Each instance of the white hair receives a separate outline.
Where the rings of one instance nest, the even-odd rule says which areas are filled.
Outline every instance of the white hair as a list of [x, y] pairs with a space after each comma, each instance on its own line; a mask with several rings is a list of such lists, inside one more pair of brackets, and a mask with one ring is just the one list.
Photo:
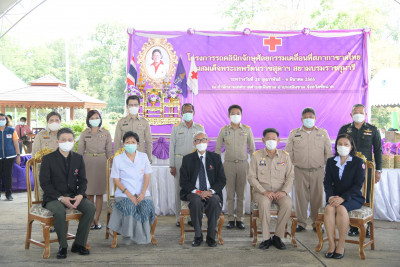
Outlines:
[[203, 134], [207, 137], [205, 138], [208, 138], [208, 136], [205, 131], [198, 131], [194, 134], [193, 138], [193, 142], [196, 140], [197, 136], [201, 135], [199, 134]]

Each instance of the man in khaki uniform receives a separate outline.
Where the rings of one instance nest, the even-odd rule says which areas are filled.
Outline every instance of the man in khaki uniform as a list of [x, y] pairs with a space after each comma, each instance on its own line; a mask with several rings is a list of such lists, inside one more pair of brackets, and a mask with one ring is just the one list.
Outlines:
[[327, 159], [332, 156], [332, 148], [329, 136], [326, 130], [315, 126], [316, 117], [315, 112], [312, 108], [305, 108], [302, 112], [302, 119], [303, 126], [292, 130], [289, 136], [285, 150], [288, 152], [295, 168], [294, 167], [295, 181], [295, 190], [296, 214], [298, 218], [298, 224], [296, 232], [300, 232], [305, 230], [307, 225], [306, 221], [307, 219], [308, 205], [310, 202], [312, 226], [316, 232], [315, 224], [318, 214], [318, 209], [323, 206], [323, 191], [324, 169]]
[[204, 127], [201, 125], [193, 122], [193, 117], [195, 113], [193, 104], [187, 103], [183, 104], [181, 112], [183, 117], [184, 121], [174, 125], [171, 132], [169, 152], [169, 158], [170, 172], [175, 178], [175, 207], [176, 219], [177, 221], [176, 226], [180, 227], [179, 218], [181, 207], [180, 193], [181, 189], [180, 184], [180, 169], [182, 165], [182, 160], [184, 156], [194, 151], [195, 149], [193, 145], [193, 138], [196, 132], [204, 131]]
[[152, 162], [151, 155], [152, 157], [152, 149], [153, 147], [151, 130], [149, 122], [143, 117], [139, 116], [140, 101], [139, 96], [133, 95], [126, 98], [126, 107], [128, 111], [129, 115], [121, 119], [117, 124], [115, 132], [114, 141], [114, 153], [120, 148], [122, 147], [121, 141], [124, 134], [129, 131], [132, 131], [138, 134], [139, 138], [139, 142], [137, 150], [141, 152], [146, 153], [150, 162]]
[[225, 144], [224, 168], [227, 181], [226, 185], [228, 218], [227, 228], [231, 229], [235, 227], [235, 216], [234, 212], [235, 196], [235, 192], [237, 199], [236, 222], [236, 227], [240, 229], [245, 229], [244, 221], [244, 210], [246, 182], [248, 167], [248, 158], [247, 147], [252, 155], [255, 150], [254, 138], [250, 127], [240, 123], [242, 114], [242, 108], [238, 105], [233, 105], [229, 107], [228, 112], [231, 122], [230, 124], [225, 126], [220, 130], [217, 141], [215, 152], [221, 154], [222, 145]]
[[[266, 149], [256, 151], [251, 157], [248, 180], [253, 189], [254, 200], [258, 203], [259, 215], [262, 225], [262, 233], [264, 241], [260, 243], [259, 249], [268, 249], [271, 244], [280, 249], [287, 249], [281, 239], [284, 235], [285, 230], [285, 226], [290, 218], [292, 206], [292, 201], [289, 195], [292, 189], [294, 175], [291, 161], [287, 152], [276, 148], [279, 141], [279, 134], [277, 130], [273, 128], [266, 128], [263, 133], [263, 141], [266, 145]], [[279, 210], [276, 228], [274, 237], [270, 239], [270, 207], [273, 202], [279, 204]]]
[[32, 157], [34, 157], [37, 152], [44, 148], [49, 148], [53, 150], [54, 151], [58, 148], [57, 139], [57, 133], [61, 126], [61, 116], [58, 112], [52, 111], [46, 116], [47, 125], [46, 129], [38, 133], [35, 138], [33, 144], [32, 153]]

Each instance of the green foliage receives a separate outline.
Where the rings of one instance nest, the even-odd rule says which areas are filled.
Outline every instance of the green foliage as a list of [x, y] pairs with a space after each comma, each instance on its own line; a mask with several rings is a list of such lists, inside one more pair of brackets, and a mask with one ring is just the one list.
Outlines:
[[[71, 129], [74, 133], [75, 135], [75, 139], [77, 139], [83, 131], [87, 128], [86, 123], [84, 120], [73, 120], [71, 121], [62, 123], [61, 126], [62, 128], [66, 127]], [[78, 143], [79, 145], [79, 140], [75, 142], [74, 149], [75, 153], [77, 151]]]
[[372, 106], [371, 109], [371, 118], [374, 125], [379, 128], [383, 128], [385, 127], [386, 129], [390, 128], [391, 124], [391, 113], [393, 109], [394, 108], [388, 107], [382, 107]]

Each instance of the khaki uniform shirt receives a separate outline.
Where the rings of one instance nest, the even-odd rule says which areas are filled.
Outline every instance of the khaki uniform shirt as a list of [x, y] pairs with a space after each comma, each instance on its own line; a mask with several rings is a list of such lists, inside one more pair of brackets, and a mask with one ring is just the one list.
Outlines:
[[81, 133], [78, 144], [77, 153], [83, 155], [84, 153], [88, 154], [105, 154], [106, 158], [110, 158], [112, 155], [112, 144], [111, 135], [107, 129], [101, 128], [99, 130], [96, 134], [92, 134], [92, 128], [87, 128]]
[[[185, 122], [181, 122], [174, 125], [171, 132], [169, 151], [169, 163], [170, 167], [177, 167], [176, 161], [178, 160], [182, 161], [182, 157], [190, 153], [195, 149], [193, 145], [193, 138], [196, 132], [200, 131], [204, 131], [204, 127], [201, 125], [194, 122], [190, 128], [188, 128]], [[176, 171], [179, 172], [179, 170]]]
[[138, 134], [139, 138], [139, 142], [137, 150], [144, 153], [146, 153], [151, 163], [152, 149], [153, 147], [151, 130], [149, 122], [144, 118], [138, 115], [136, 120], [133, 115], [128, 115], [120, 120], [117, 124], [115, 132], [114, 141], [114, 149], [115, 153], [123, 145], [121, 144], [124, 134], [129, 131], [132, 131]]
[[250, 156], [255, 152], [255, 146], [253, 134], [251, 129], [248, 125], [240, 124], [238, 129], [234, 129], [231, 124], [222, 127], [220, 131], [217, 140], [215, 151], [216, 153], [221, 154], [222, 145], [225, 143], [225, 151], [224, 160], [228, 161], [241, 160], [248, 160], [247, 146], [249, 149]]
[[278, 149], [277, 150], [273, 158], [269, 157], [265, 149], [255, 151], [251, 158], [248, 176], [248, 180], [254, 191], [262, 194], [267, 191], [274, 192], [283, 191], [289, 194], [292, 190], [294, 175], [292, 164], [288, 152]]
[[51, 132], [50, 130], [46, 129], [41, 131], [36, 135], [36, 136], [33, 143], [32, 154], [32, 158], [39, 151], [44, 148], [49, 148], [55, 151], [58, 147], [57, 142], [56, 144], [57, 139], [57, 135], [52, 133]]
[[285, 149], [289, 154], [294, 166], [305, 169], [320, 168], [325, 166], [327, 159], [333, 155], [332, 151], [332, 147], [329, 136], [326, 130], [322, 128], [314, 127], [310, 133], [306, 132], [303, 127], [292, 129], [288, 138], [287, 144]]

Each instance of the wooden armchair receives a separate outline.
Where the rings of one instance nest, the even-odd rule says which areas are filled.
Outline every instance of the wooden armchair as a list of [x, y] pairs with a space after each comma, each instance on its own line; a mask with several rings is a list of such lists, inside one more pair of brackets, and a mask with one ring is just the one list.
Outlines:
[[[110, 218], [112, 212], [116, 202], [115, 199], [115, 193], [116, 187], [114, 183], [111, 187], [110, 180], [111, 170], [114, 157], [123, 153], [125, 149], [121, 148], [111, 157], [107, 160], [106, 175], [107, 183], [107, 187], [106, 191], [107, 195], [107, 211], [106, 232], [105, 239], [108, 239], [110, 235], [110, 230], [108, 226]], [[152, 223], [150, 234], [151, 232], [151, 241], [153, 245], [157, 245], [157, 241], [154, 235], [155, 230], [157, 222], [157, 216], [155, 216], [155, 219], [153, 225]], [[116, 248], [117, 244], [117, 237], [118, 233], [114, 231], [113, 230], [111, 235], [113, 239], [111, 246], [111, 248]]]
[[[187, 201], [181, 201], [180, 223], [181, 235], [181, 237], [179, 243], [182, 246], [185, 240], [185, 232], [194, 232], [194, 229], [190, 228], [191, 229], [185, 229], [184, 221], [185, 217], [191, 216], [190, 215], [189, 202]], [[222, 238], [222, 230], [224, 222], [224, 214], [221, 212], [219, 219], [218, 226], [218, 232], [216, 229], [216, 232], [219, 244], [223, 246], [224, 242]], [[202, 232], [207, 232], [207, 230], [203, 228]], [[204, 215], [204, 210], [203, 213]]]
[[[52, 152], [52, 149], [44, 148], [34, 155], [36, 156], [29, 160], [26, 165], [26, 178], [28, 202], [28, 213], [27, 232], [25, 245], [25, 249], [29, 249], [31, 243], [44, 248], [43, 254], [43, 258], [47, 259], [50, 255], [50, 243], [58, 242], [58, 239], [54, 239], [50, 240], [50, 228], [54, 226], [54, 220], [52, 212], [42, 207], [42, 195], [43, 193], [40, 187], [39, 178], [40, 165], [42, 161], [43, 156]], [[69, 221], [74, 220], [79, 221], [82, 215], [80, 211], [73, 209], [66, 209], [67, 233], [67, 240], [75, 239], [75, 235], [68, 233], [68, 229]], [[32, 229], [32, 225], [35, 220], [41, 223], [44, 241], [37, 241], [31, 238]], [[30, 172], [31, 167], [32, 168], [34, 188], [32, 192]], [[87, 243], [87, 248], [90, 249], [90, 247]]]
[[[372, 250], [374, 250], [374, 195], [375, 173], [375, 167], [373, 162], [367, 160], [361, 152], [357, 152], [357, 156], [363, 159], [366, 165], [365, 172], [365, 179], [364, 184], [362, 189], [362, 193], [366, 200], [363, 206], [359, 209], [350, 211], [349, 214], [350, 221], [350, 225], [356, 227], [360, 230], [359, 240], [347, 239], [345, 241], [346, 243], [359, 244], [359, 255], [361, 259], [365, 259], [365, 255], [364, 248], [370, 245]], [[321, 207], [318, 212], [318, 216], [316, 222], [315, 221], [319, 242], [315, 249], [318, 253], [323, 247], [323, 243], [328, 240], [328, 237], [324, 238], [321, 229], [322, 224], [324, 223], [324, 219], [325, 207]], [[370, 193], [369, 204], [367, 201], [367, 193], [368, 177], [371, 173], [371, 179], [370, 184], [371, 188]], [[366, 226], [368, 222], [370, 225], [370, 240], [367, 242], [365, 242], [366, 230]], [[336, 237], [336, 230], [335, 232], [335, 241], [339, 241]]]
[[[262, 230], [258, 230], [257, 222], [257, 218], [259, 218], [259, 214], [258, 203], [254, 200], [253, 193], [253, 189], [254, 188], [250, 187], [251, 200], [250, 209], [250, 237], [253, 237], [252, 246], [256, 246], [258, 242], [258, 234], [262, 234]], [[294, 210], [293, 208], [291, 214], [290, 218], [292, 223], [291, 226], [291, 231], [290, 233], [287, 230], [287, 224], [286, 224], [284, 237], [286, 238], [289, 233], [290, 235], [291, 241], [293, 247], [297, 247], [297, 242], [296, 244], [295, 236], [297, 224], [297, 218]], [[270, 215], [273, 216], [278, 216], [279, 208], [279, 206], [275, 203], [274, 202], [271, 206], [270, 211]], [[271, 231], [270, 234], [273, 234], [276, 233]]]

